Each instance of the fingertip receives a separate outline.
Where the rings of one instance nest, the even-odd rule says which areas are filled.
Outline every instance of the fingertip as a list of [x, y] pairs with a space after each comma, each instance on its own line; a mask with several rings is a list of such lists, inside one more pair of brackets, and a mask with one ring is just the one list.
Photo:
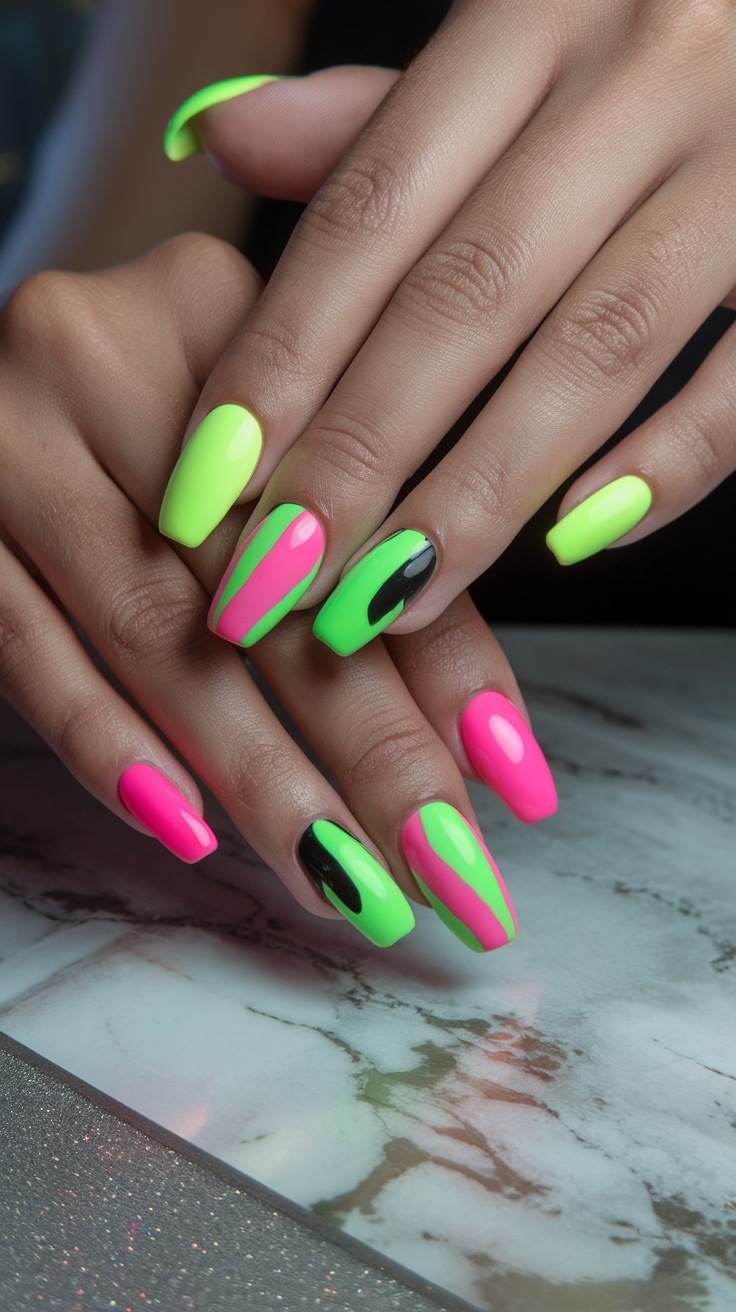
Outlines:
[[175, 111], [165, 129], [163, 141], [164, 152], [171, 161], [177, 162], [203, 152], [203, 145], [195, 119], [207, 109], [247, 93], [269, 82], [279, 80], [278, 75], [250, 75], [222, 80], [200, 89], [187, 98]]

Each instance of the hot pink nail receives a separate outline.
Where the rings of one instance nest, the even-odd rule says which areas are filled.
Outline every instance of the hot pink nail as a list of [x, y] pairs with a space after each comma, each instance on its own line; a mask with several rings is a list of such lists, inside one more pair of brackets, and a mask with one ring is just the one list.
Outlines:
[[518, 819], [528, 823], [540, 820], [553, 814], [557, 809], [557, 792], [548, 764], [533, 734], [512, 702], [496, 690], [479, 694], [467, 705], [461, 718], [460, 728], [464, 745], [472, 765], [483, 780], [505, 803]]
[[118, 788], [121, 800], [128, 811], [166, 847], [187, 864], [199, 861], [217, 848], [217, 839], [210, 828], [170, 781], [152, 766], [142, 763], [127, 767], [120, 778]]

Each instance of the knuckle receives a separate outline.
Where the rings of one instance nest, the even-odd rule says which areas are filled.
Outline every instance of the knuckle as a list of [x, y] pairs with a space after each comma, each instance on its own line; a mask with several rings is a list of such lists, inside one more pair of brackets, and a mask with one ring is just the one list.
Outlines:
[[[398, 641], [409, 646], [411, 675], [415, 677], [430, 676], [435, 684], [442, 679], [442, 673], [451, 671], [453, 680], [460, 684], [467, 668], [471, 670], [479, 648], [479, 630], [477, 616], [464, 607], [461, 614], [459, 608], [451, 604], [437, 619], [423, 629], [401, 637]], [[391, 642], [391, 650], [394, 655], [394, 646]]]
[[590, 381], [616, 381], [623, 373], [640, 370], [653, 338], [659, 316], [653, 297], [641, 288], [621, 288], [614, 289], [600, 288], [565, 311], [558, 321], [548, 343], [553, 346], [556, 363], [579, 379]]
[[522, 482], [520, 469], [516, 468], [514, 479], [510, 469], [500, 461], [493, 450], [480, 450], [475, 452], [469, 451], [456, 461], [452, 470], [453, 487], [451, 501], [454, 506], [462, 507], [463, 517], [466, 528], [470, 531], [481, 522], [487, 542], [489, 538], [491, 525], [498, 522], [505, 524], [518, 508], [518, 487], [513, 484]]
[[97, 741], [114, 739], [118, 728], [117, 717], [113, 708], [108, 701], [101, 698], [87, 696], [70, 699], [60, 708], [59, 717], [55, 726], [53, 741], [56, 753], [72, 772], [78, 774], [84, 773], [90, 757], [90, 745]]
[[183, 277], [211, 290], [223, 288], [229, 291], [234, 285], [237, 290], [249, 292], [260, 285], [260, 280], [252, 267], [236, 247], [225, 241], [202, 232], [189, 231], [173, 236], [156, 247], [147, 258], [155, 261], [161, 270], [176, 283]]
[[694, 412], [679, 416], [672, 430], [669, 460], [670, 465], [679, 465], [686, 471], [688, 483], [707, 490], [718, 480], [723, 468], [723, 438], [711, 416]]
[[209, 640], [209, 634], [203, 622], [203, 607], [199, 596], [175, 577], [160, 575], [113, 588], [105, 604], [104, 628], [109, 646], [117, 658], [125, 664], [145, 662], [149, 665], [161, 665], [175, 657], [180, 661], [199, 652]]
[[411, 187], [409, 179], [403, 171], [388, 160], [377, 157], [359, 162], [354, 160], [342, 166], [323, 184], [305, 214], [307, 224], [313, 224], [322, 235], [339, 238], [379, 233], [387, 240], [398, 227], [409, 203]]
[[508, 235], [499, 235], [496, 240], [483, 243], [468, 239], [455, 241], [429, 251], [407, 276], [397, 295], [397, 301], [405, 300], [430, 317], [465, 325], [483, 324], [492, 316], [500, 311], [521, 284], [530, 264], [530, 255], [521, 241]]
[[304, 443], [303, 455], [307, 469], [321, 468], [324, 490], [335, 488], [334, 475], [338, 473], [342, 492], [346, 481], [360, 487], [367, 483], [374, 484], [386, 476], [387, 439], [385, 435], [367, 419], [341, 415], [328, 418], [311, 431]]
[[0, 612], [0, 688], [6, 693], [14, 692], [19, 686], [32, 679], [32, 654], [46, 645], [46, 630], [42, 622], [29, 616], [27, 608], [6, 602]]
[[277, 797], [297, 800], [301, 791], [290, 756], [278, 744], [259, 741], [256, 735], [236, 743], [224, 764], [224, 790], [245, 815], [244, 824], [248, 817], [262, 826], [264, 798], [272, 799]]
[[431, 747], [427, 730], [412, 719], [397, 719], [395, 706], [383, 714], [374, 712], [368, 720], [357, 726], [347, 745], [344, 772], [349, 786], [356, 789], [369, 785], [381, 784], [409, 777], [418, 769], [426, 772]]
[[2, 315], [2, 331], [4, 340], [10, 347], [15, 343], [22, 348], [41, 343], [48, 351], [70, 350], [70, 344], [78, 349], [96, 340], [99, 329], [93, 298], [88, 294], [92, 279], [86, 281], [79, 275], [51, 270], [45, 270], [28, 277], [15, 288], [5, 305]]
[[313, 373], [309, 343], [303, 335], [298, 334], [295, 325], [290, 326], [269, 315], [263, 315], [250, 322], [240, 342], [239, 351], [258, 375], [261, 389], [271, 389], [283, 405], [284, 392], [294, 388], [302, 389], [304, 385], [311, 383]]
[[732, 31], [735, 9], [734, 0], [649, 0], [645, 10], [649, 35], [657, 44], [690, 62], [699, 52], [711, 51], [715, 45], [720, 46]]

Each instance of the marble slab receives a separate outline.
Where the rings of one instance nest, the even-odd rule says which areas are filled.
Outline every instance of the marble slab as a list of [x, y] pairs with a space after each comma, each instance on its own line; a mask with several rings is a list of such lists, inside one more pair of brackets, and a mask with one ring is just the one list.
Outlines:
[[479, 787], [472, 799], [516, 904], [521, 930], [516, 944], [482, 959], [466, 951], [427, 910], [411, 938], [387, 953], [371, 947], [346, 925], [315, 920], [296, 907], [212, 805], [221, 851], [201, 866], [186, 868], [89, 799], [30, 730], [6, 708], [0, 719], [0, 1028], [87, 1081], [320, 1214], [416, 1271], [492, 1312], [734, 1312], [736, 1298], [736, 638], [716, 633], [530, 629], [502, 633], [559, 784], [560, 814], [540, 826], [523, 827]]

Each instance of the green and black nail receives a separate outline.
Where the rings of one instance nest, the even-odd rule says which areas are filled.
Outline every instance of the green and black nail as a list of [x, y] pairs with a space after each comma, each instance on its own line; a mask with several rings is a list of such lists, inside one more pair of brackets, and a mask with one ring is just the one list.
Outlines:
[[306, 872], [326, 899], [372, 942], [378, 946], [390, 946], [414, 929], [415, 919], [409, 903], [389, 874], [361, 843], [340, 825], [328, 820], [321, 819], [313, 822], [302, 835], [298, 849], [299, 858]]
[[432, 542], [423, 534], [414, 530], [400, 530], [379, 544], [356, 564], [343, 579], [318, 612], [314, 625], [314, 634], [340, 655], [349, 655], [358, 650], [393, 622], [427, 585], [436, 567], [437, 555]]

